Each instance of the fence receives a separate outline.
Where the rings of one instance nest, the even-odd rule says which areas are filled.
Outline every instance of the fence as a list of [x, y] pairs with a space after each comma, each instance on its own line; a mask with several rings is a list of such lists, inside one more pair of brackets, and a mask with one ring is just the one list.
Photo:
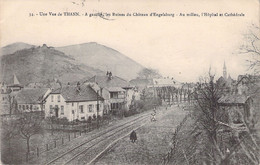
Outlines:
[[61, 130], [66, 132], [68, 132], [64, 134], [66, 135], [56, 140], [54, 140], [46, 144], [33, 148], [29, 149], [31, 150], [30, 152], [29, 159], [37, 158], [38, 157], [43, 153], [49, 151], [65, 144], [76, 138], [81, 137], [79, 136], [85, 135], [93, 130], [108, 124], [109, 123], [109, 119], [106, 120], [99, 120], [99, 123], [95, 122], [89, 123], [85, 123], [77, 125], [73, 125], [66, 127], [65, 127], [62, 125], [56, 125], [51, 129], [57, 130]]
[[175, 130], [172, 140], [173, 142], [173, 146], [171, 147], [169, 152], [165, 155], [164, 155], [162, 159], [163, 159], [162, 164], [164, 165], [168, 163], [169, 163], [170, 160], [174, 154], [177, 142], [177, 136], [182, 127], [185, 123], [189, 117], [191, 117], [192, 114], [190, 113], [188, 113], [180, 123]]

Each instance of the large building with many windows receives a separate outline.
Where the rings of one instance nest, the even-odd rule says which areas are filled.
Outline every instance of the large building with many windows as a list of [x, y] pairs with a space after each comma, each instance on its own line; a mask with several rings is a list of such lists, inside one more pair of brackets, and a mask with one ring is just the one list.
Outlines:
[[99, 89], [96, 89], [101, 92], [101, 96], [105, 99], [105, 110], [107, 111], [118, 112], [123, 109], [129, 109], [134, 93], [133, 87], [125, 80], [121, 78], [116, 76], [112, 76], [112, 72], [108, 72], [106, 76], [95, 76], [83, 82], [83, 83], [87, 84], [91, 83], [97, 85]]
[[48, 117], [55, 116], [58, 118], [66, 118], [70, 121], [77, 120], [75, 119], [82, 120], [86, 120], [90, 117], [95, 117], [104, 115], [103, 114], [103, 107], [104, 99], [89, 85], [84, 85], [86, 84], [81, 85], [79, 84], [76, 86], [67, 86], [56, 90], [51, 92], [47, 97], [45, 100], [45, 117]]
[[24, 88], [17, 93], [15, 97], [15, 101], [17, 102], [17, 108], [19, 112], [20, 113], [27, 112], [44, 111], [45, 109], [44, 100], [48, 95], [51, 91], [50, 89], [46, 88]]

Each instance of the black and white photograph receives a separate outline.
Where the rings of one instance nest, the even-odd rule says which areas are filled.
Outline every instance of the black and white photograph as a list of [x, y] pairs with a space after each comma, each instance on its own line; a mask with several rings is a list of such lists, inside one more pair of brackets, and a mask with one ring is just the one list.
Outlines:
[[260, 0], [163, 0], [121, 0], [0, 0], [0, 85], [1, 89], [0, 100], [0, 132], [1, 164], [48, 165], [200, 165], [260, 165], [260, 159]]

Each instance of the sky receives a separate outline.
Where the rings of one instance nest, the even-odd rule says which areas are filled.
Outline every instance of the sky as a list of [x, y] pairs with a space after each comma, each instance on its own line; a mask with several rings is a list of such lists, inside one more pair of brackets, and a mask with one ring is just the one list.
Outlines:
[[[181, 1], [175, 0], [141, 0], [126, 1], [110, 0], [85, 0], [84, 6], [78, 4], [83, 0], [1, 0], [0, 17], [0, 44], [3, 46], [16, 42], [23, 42], [35, 45], [41, 45], [45, 43], [50, 46], [54, 47], [78, 44], [90, 42], [96, 42], [112, 48], [120, 52], [146, 67], [151, 67], [159, 70], [165, 76], [173, 77], [179, 81], [186, 82], [197, 81], [199, 77], [206, 74], [210, 66], [217, 77], [221, 76], [224, 61], [225, 61], [228, 73], [232, 78], [236, 79], [238, 75], [248, 72], [248, 67], [245, 61], [249, 56], [239, 54], [239, 47], [245, 43], [244, 34], [248, 33], [251, 24], [255, 24], [259, 26], [259, 0], [231, 0], [227, 1], [221, 0], [216, 1], [210, 0], [185, 0]], [[174, 17], [117, 16], [105, 17], [111, 20], [103, 19], [99, 17], [79, 16], [37, 16], [29, 17], [29, 13], [38, 14], [41, 12], [47, 13], [50, 12], [58, 13], [69, 12], [80, 12], [80, 14], [101, 12], [106, 13], [118, 13], [122, 14], [130, 13], [149, 14], [154, 12], [159, 13], [175, 13]], [[205, 17], [201, 16], [202, 13], [242, 13], [246, 16], [240, 17], [229, 16]], [[200, 17], [194, 16], [180, 16], [180, 13], [188, 15], [192, 13], [200, 14]]]

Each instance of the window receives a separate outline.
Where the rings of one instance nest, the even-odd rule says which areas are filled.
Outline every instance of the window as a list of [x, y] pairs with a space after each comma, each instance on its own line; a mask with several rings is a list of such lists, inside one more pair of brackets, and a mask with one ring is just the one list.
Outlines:
[[59, 109], [58, 105], [55, 105], [55, 110], [58, 110]]
[[29, 108], [29, 105], [26, 105], [26, 110], [30, 109]]
[[89, 112], [93, 112], [93, 105], [91, 103], [89, 106]]
[[72, 114], [74, 114], [74, 110], [72, 110]]
[[111, 103], [111, 109], [118, 109], [119, 107], [119, 103]]
[[118, 98], [118, 92], [111, 92], [110, 94], [110, 98]]
[[84, 113], [83, 105], [80, 105], [79, 108], [81, 113]]
[[64, 115], [64, 106], [61, 106], [61, 115]]
[[30, 105], [30, 109], [31, 111], [33, 106], [31, 105]]
[[51, 104], [50, 107], [50, 114], [53, 114], [53, 108]]
[[60, 102], [60, 96], [59, 94], [57, 100], [58, 98], [58, 102]]
[[23, 110], [25, 110], [25, 105], [23, 105]]
[[21, 104], [20, 106], [19, 104], [19, 110], [23, 109], [22, 108]]
[[51, 98], [51, 102], [55, 101], [54, 100], [54, 96], [52, 94]]
[[86, 119], [84, 118], [86, 117], [81, 117], [82, 120]]

